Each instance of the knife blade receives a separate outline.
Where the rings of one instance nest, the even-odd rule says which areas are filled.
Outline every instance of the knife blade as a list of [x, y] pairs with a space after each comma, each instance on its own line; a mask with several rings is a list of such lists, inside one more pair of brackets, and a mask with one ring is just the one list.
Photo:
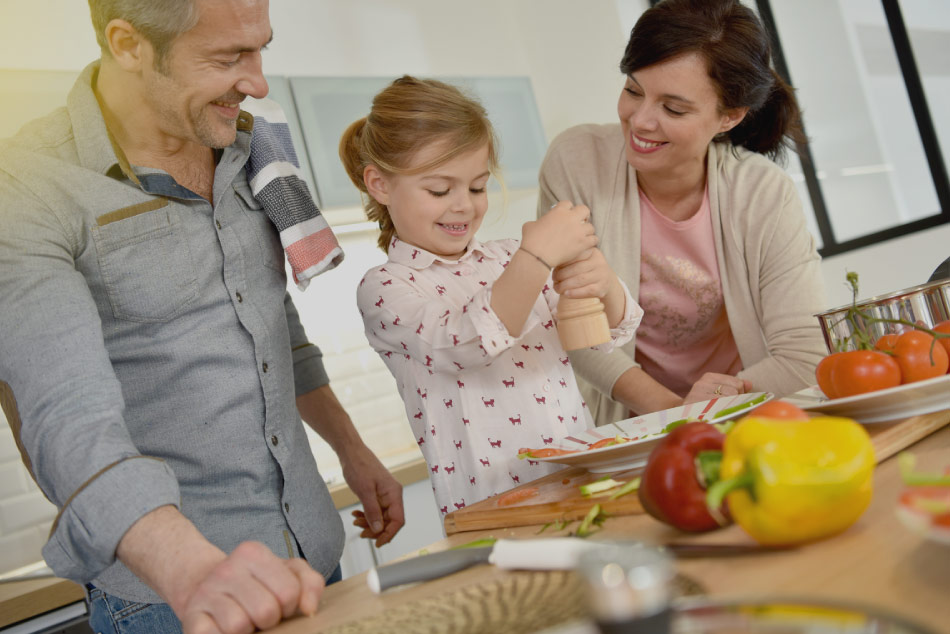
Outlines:
[[[590, 541], [578, 538], [560, 537], [562, 538], [497, 540], [492, 546], [453, 549], [422, 555], [371, 569], [367, 576], [367, 585], [376, 594], [395, 586], [434, 579], [483, 563], [489, 563], [503, 569], [540, 570], [562, 570], [574, 568], [581, 553], [589, 549], [605, 545], [605, 542]], [[769, 547], [752, 544], [713, 544], [669, 543], [661, 546], [678, 558], [690, 558], [732, 556], [766, 553], [789, 550], [785, 547]], [[641, 542], [626, 542], [633, 547]]]

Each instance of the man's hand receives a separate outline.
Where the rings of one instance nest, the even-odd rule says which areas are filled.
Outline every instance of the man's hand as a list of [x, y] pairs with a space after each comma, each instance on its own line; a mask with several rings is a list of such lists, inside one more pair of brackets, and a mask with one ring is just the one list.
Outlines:
[[315, 430], [331, 447], [339, 457], [346, 482], [363, 504], [364, 510], [354, 512], [354, 525], [364, 528], [361, 537], [376, 537], [376, 547], [388, 543], [405, 523], [402, 496], [402, 487], [363, 442], [348, 415], [328, 385], [323, 385], [297, 398], [297, 406], [303, 420]]
[[272, 627], [284, 619], [299, 613], [309, 615], [315, 612], [325, 584], [323, 577], [301, 559], [284, 560], [276, 556], [263, 543], [243, 542], [229, 556], [212, 544], [174, 506], [164, 506], [150, 512], [134, 523], [119, 542], [116, 553], [124, 564], [165, 599], [182, 622], [186, 633], [242, 633]]
[[325, 585], [324, 578], [301, 559], [282, 560], [259, 542], [243, 542], [225, 559], [212, 568], [202, 580], [188, 592], [181, 593], [178, 604], [171, 606], [182, 621], [184, 631], [189, 634], [243, 633], [273, 627], [282, 620], [298, 614], [311, 615], [315, 613]]
[[402, 493], [402, 487], [369, 449], [364, 446], [362, 450], [351, 451], [348, 455], [340, 455], [344, 477], [351, 490], [358, 496], [364, 508], [353, 512], [354, 520], [353, 524], [363, 529], [360, 536], [366, 538], [375, 538], [376, 547], [389, 543], [405, 523]]

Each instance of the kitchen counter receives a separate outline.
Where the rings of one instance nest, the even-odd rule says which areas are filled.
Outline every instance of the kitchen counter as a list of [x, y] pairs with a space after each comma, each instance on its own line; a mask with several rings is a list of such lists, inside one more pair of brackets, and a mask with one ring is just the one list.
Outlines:
[[[875, 493], [870, 507], [854, 526], [837, 536], [789, 551], [743, 557], [681, 560], [676, 563], [678, 572], [699, 584], [710, 598], [739, 600], [764, 597], [845, 602], [891, 613], [943, 633], [950, 622], [950, 552], [946, 545], [927, 540], [906, 528], [896, 517], [895, 506], [902, 487], [896, 457], [890, 457], [879, 464], [874, 475]], [[368, 589], [365, 574], [352, 577], [326, 589], [317, 615], [288, 621], [270, 631], [281, 634], [311, 634], [346, 624], [348, 632], [360, 632], [354, 620], [410, 612], [413, 601], [445, 600], [462, 590], [469, 592], [512, 575], [487, 565], [480, 565], [435, 581], [395, 588], [377, 596]], [[737, 525], [702, 535], [684, 535], [643, 514], [609, 518], [596, 538], [633, 538], [660, 544], [672, 541], [698, 543], [752, 543]], [[911, 446], [921, 469], [937, 470], [946, 466], [950, 452], [950, 427], [944, 427]], [[428, 550], [436, 551], [484, 537], [537, 538], [538, 526], [459, 533], [428, 546]], [[543, 536], [559, 536], [549, 530]]]
[[85, 599], [83, 589], [78, 585], [68, 580], [46, 577], [13, 582], [0, 583], [0, 628]]

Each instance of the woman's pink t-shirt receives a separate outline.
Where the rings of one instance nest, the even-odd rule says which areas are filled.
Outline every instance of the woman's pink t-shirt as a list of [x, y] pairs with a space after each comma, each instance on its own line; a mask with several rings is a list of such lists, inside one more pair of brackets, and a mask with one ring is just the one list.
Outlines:
[[693, 385], [706, 371], [734, 375], [743, 368], [726, 314], [714, 242], [708, 192], [707, 188], [699, 211], [686, 221], [675, 222], [660, 214], [644, 193], [640, 191], [641, 223], [641, 258], [639, 303], [645, 312], [638, 330], [635, 359], [650, 376], [680, 396], [685, 396]]

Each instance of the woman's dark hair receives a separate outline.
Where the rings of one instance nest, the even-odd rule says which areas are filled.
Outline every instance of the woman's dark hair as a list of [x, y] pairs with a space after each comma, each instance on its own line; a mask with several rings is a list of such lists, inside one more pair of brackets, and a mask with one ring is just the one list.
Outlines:
[[704, 59], [710, 77], [719, 96], [721, 110], [747, 106], [749, 111], [741, 123], [724, 134], [734, 146], [741, 146], [774, 159], [783, 157], [786, 146], [793, 147], [796, 140], [803, 140], [800, 111], [792, 88], [770, 67], [771, 47], [769, 37], [756, 15], [737, 0], [664, 0], [643, 13], [633, 29], [619, 68], [626, 75], [678, 56], [694, 53]]

